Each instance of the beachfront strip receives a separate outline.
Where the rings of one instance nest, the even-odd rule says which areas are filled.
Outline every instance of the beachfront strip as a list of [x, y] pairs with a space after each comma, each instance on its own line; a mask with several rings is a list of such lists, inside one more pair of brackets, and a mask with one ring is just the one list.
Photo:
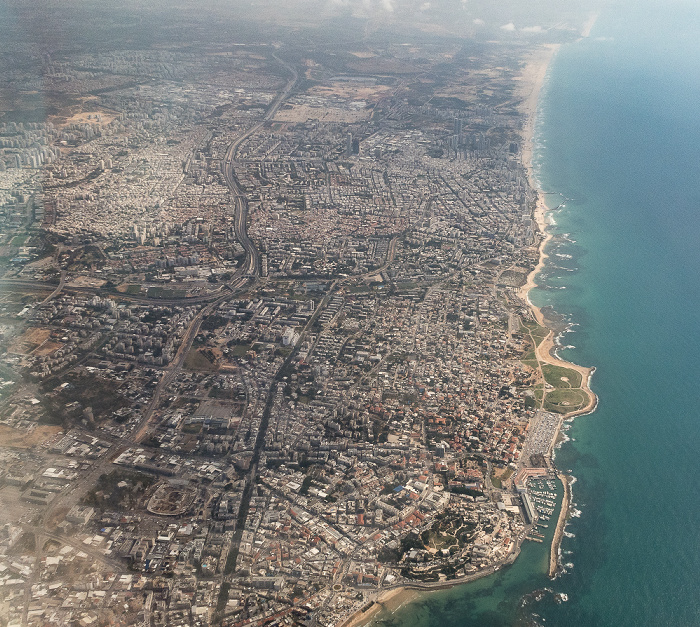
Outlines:
[[[0, 299], [1, 361], [0, 613], [12, 625], [148, 625], [339, 624], [366, 607], [377, 591], [405, 586], [440, 586], [480, 576], [514, 560], [525, 537], [536, 538], [535, 522], [555, 508], [546, 484], [528, 497], [527, 477], [552, 477], [551, 455], [562, 415], [588, 407], [585, 379], [538, 351], [548, 335], [518, 292], [538, 260], [541, 235], [532, 219], [536, 198], [521, 160], [523, 121], [519, 83], [523, 48], [488, 46], [467, 64], [459, 44], [343, 50], [342, 59], [314, 49], [284, 55], [262, 46], [69, 54], [41, 59], [44, 81], [53, 96], [79, 93], [90, 97], [40, 123], [0, 122], [0, 196], [3, 256]], [[18, 69], [12, 80], [32, 82]]]

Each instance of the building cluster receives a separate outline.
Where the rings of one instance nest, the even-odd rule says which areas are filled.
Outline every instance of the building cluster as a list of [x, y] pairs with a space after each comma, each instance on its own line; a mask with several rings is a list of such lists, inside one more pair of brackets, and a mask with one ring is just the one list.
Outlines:
[[171, 361], [189, 324], [200, 307], [158, 306], [127, 303], [118, 304], [115, 300], [98, 296], [58, 296], [24, 314], [32, 326], [32, 330], [23, 336], [27, 341], [16, 343], [10, 353], [20, 358], [18, 365], [28, 368], [30, 376], [41, 379], [55, 375], [88, 356], [95, 367], [108, 368], [110, 362], [93, 363], [101, 356], [115, 362], [132, 362], [162, 366]]
[[[163, 49], [81, 53], [42, 57], [44, 82], [55, 92], [92, 94], [82, 113], [42, 123], [0, 124], [0, 246], [8, 255], [0, 277], [9, 290], [0, 303], [0, 435], [14, 438], [1, 451], [0, 608], [9, 625], [159, 625], [340, 624], [381, 590], [408, 584], [429, 589], [478, 576], [512, 562], [533, 523], [534, 510], [512, 487], [510, 478], [546, 455], [559, 424], [549, 417], [533, 431], [535, 370], [520, 360], [532, 347], [521, 323], [531, 316], [516, 291], [532, 268], [537, 236], [531, 218], [534, 197], [518, 154], [521, 118], [513, 108], [511, 74], [490, 78], [488, 99], [427, 98], [420, 85], [400, 78], [444, 64], [447, 52], [427, 45], [419, 54], [388, 47], [371, 77], [323, 66], [325, 55], [309, 49], [306, 60], [235, 46], [215, 52], [206, 45], [201, 52]], [[455, 72], [441, 88], [473, 86], [480, 78], [455, 65]], [[507, 66], [505, 52], [479, 60], [484, 68]]]

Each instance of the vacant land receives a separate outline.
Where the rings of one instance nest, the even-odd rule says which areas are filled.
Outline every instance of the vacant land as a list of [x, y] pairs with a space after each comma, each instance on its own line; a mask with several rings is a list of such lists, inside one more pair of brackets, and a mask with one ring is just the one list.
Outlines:
[[51, 425], [39, 425], [30, 432], [22, 431], [13, 428], [6, 425], [0, 425], [0, 439], [4, 447], [18, 448], [23, 449], [29, 449], [39, 445], [54, 437], [63, 430], [60, 427]]
[[29, 329], [16, 339], [9, 348], [9, 352], [26, 355], [30, 353], [46, 341], [51, 336], [51, 330], [43, 328], [33, 328]]

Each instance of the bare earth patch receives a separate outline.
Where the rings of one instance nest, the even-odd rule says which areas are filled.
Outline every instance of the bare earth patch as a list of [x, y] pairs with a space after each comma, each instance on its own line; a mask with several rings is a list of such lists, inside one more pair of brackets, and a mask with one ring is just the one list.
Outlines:
[[58, 426], [44, 425], [39, 425], [30, 432], [22, 431], [13, 428], [6, 425], [0, 425], [0, 439], [4, 447], [18, 448], [23, 449], [29, 449], [42, 444], [62, 432], [62, 428]]
[[8, 350], [8, 352], [25, 355], [29, 354], [46, 341], [51, 336], [51, 330], [43, 328], [31, 328], [26, 331], [14, 341]]

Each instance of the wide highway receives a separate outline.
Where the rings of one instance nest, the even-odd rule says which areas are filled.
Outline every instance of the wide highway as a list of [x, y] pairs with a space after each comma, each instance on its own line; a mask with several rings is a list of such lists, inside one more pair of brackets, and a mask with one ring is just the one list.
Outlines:
[[234, 230], [237, 238], [246, 252], [246, 258], [244, 263], [241, 267], [245, 275], [260, 276], [260, 257], [259, 253], [250, 239], [247, 230], [248, 202], [238, 180], [233, 166], [238, 149], [245, 140], [264, 126], [267, 122], [273, 118], [280, 106], [289, 95], [294, 87], [298, 79], [298, 74], [295, 68], [273, 55], [274, 58], [290, 72], [291, 76], [284, 89], [277, 96], [261, 120], [233, 141], [227, 151], [222, 164], [222, 171], [225, 179], [234, 197]]

